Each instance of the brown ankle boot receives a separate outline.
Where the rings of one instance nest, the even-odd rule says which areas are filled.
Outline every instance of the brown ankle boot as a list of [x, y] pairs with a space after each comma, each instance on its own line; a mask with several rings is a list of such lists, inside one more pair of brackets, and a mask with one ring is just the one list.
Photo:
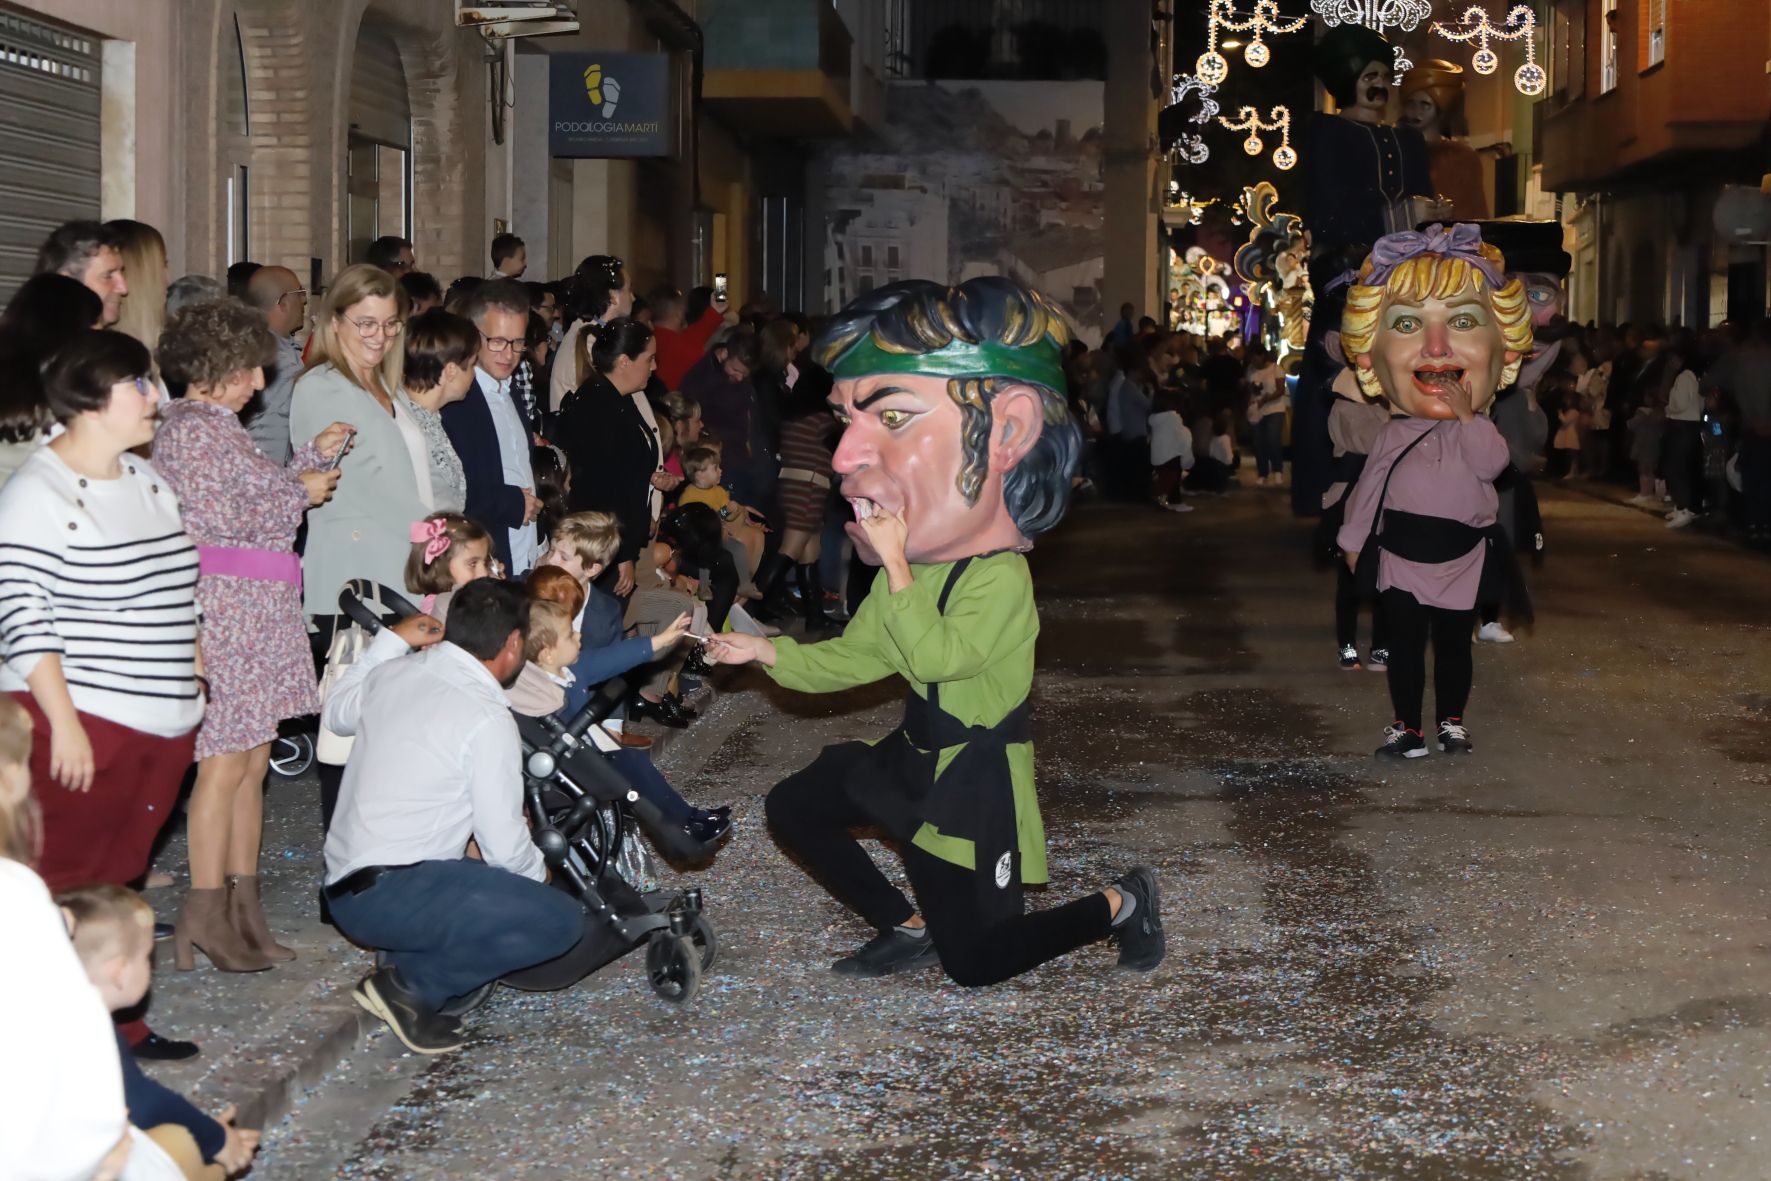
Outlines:
[[284, 962], [296, 959], [296, 951], [277, 943], [269, 929], [262, 907], [258, 886], [258, 878], [254, 875], [229, 875], [228, 917], [234, 928], [251, 948], [272, 962]]
[[231, 972], [249, 972], [265, 970], [271, 966], [270, 960], [247, 943], [229, 920], [227, 890], [223, 888], [193, 889], [187, 892], [175, 929], [175, 965], [179, 971], [189, 971], [195, 968], [193, 949], [202, 951], [217, 970]]

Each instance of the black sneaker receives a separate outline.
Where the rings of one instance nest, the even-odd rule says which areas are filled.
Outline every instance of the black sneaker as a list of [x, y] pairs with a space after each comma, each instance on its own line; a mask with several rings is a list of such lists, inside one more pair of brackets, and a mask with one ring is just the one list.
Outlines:
[[909, 970], [940, 964], [932, 937], [925, 932], [919, 936], [912, 936], [895, 927], [879, 934], [856, 952], [833, 962], [829, 970], [839, 975], [867, 978], [877, 978]]
[[1373, 753], [1379, 757], [1407, 758], [1411, 759], [1425, 757], [1429, 752], [1423, 735], [1418, 731], [1406, 728], [1398, 721], [1385, 731], [1386, 743]]
[[1375, 672], [1386, 672], [1390, 658], [1390, 654], [1388, 648], [1372, 648], [1365, 666], [1369, 670]]
[[1353, 645], [1342, 645], [1339, 650], [1338, 663], [1341, 670], [1348, 671], [1357, 671], [1362, 667], [1357, 650]]
[[436, 1013], [423, 1003], [419, 997], [399, 983], [392, 967], [383, 967], [366, 976], [353, 991], [353, 997], [362, 1008], [384, 1020], [396, 1035], [410, 1049], [421, 1054], [438, 1054], [460, 1049], [464, 1042], [459, 1020]]
[[1145, 972], [1153, 970], [1165, 956], [1165, 938], [1160, 917], [1160, 896], [1157, 881], [1153, 871], [1145, 867], [1135, 867], [1112, 884], [1123, 896], [1135, 899], [1135, 910], [1125, 921], [1111, 930], [1119, 945], [1119, 967], [1132, 971]]
[[1438, 733], [1438, 748], [1440, 752], [1450, 754], [1473, 754], [1473, 745], [1469, 739], [1467, 729], [1462, 723], [1461, 719], [1449, 718], [1439, 722]]

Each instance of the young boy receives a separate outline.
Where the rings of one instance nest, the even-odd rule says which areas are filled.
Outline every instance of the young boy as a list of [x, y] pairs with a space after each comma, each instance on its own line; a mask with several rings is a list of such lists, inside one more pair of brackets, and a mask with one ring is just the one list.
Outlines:
[[[135, 1006], [147, 993], [152, 977], [153, 913], [136, 892], [110, 883], [72, 889], [57, 900], [68, 922], [76, 954], [107, 1009], [113, 1012]], [[234, 1128], [235, 1110], [230, 1106], [216, 1119], [209, 1118], [188, 1101], [144, 1074], [119, 1032], [118, 1047], [123, 1075], [124, 1095], [131, 1123], [142, 1129], [178, 1164], [187, 1177], [213, 1181], [243, 1171], [251, 1162], [260, 1138], [259, 1131]]]
[[576, 681], [570, 667], [578, 658], [581, 646], [580, 635], [567, 608], [551, 600], [537, 599], [530, 603], [528, 639], [525, 650], [526, 662], [516, 681], [507, 692], [513, 710], [526, 716], [543, 717], [559, 712], [566, 706], [566, 693]]
[[763, 556], [765, 544], [764, 531], [761, 526], [762, 515], [754, 509], [732, 500], [730, 494], [720, 483], [723, 473], [718, 453], [703, 445], [690, 450], [683, 458], [684, 470], [691, 484], [679, 493], [679, 504], [703, 503], [715, 510], [721, 519], [726, 536], [738, 542], [743, 548], [747, 564], [745, 580], [753, 578]]

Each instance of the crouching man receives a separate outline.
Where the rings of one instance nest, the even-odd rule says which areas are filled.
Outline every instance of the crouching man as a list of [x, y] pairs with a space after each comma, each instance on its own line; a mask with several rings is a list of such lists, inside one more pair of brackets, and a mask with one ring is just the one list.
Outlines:
[[[337, 812], [325, 845], [325, 893], [338, 928], [357, 942], [383, 953], [383, 965], [360, 981], [354, 995], [361, 1006], [385, 1020], [410, 1050], [435, 1054], [459, 1048], [463, 1040], [459, 1018], [443, 1012], [448, 1003], [512, 972], [558, 958], [583, 935], [582, 910], [572, 898], [546, 885], [547, 871], [523, 813], [519, 734], [502, 689], [514, 682], [523, 665], [529, 603], [522, 585], [481, 579], [461, 587], [452, 600], [446, 632], [431, 616], [414, 616], [381, 633], [339, 683], [323, 709], [326, 727], [357, 739], [345, 769]], [[478, 845], [479, 860], [465, 855], [470, 838]]]

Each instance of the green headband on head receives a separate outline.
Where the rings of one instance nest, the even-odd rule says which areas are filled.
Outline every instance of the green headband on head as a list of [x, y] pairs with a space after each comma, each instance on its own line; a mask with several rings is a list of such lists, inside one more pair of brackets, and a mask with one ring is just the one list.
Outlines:
[[1009, 346], [989, 342], [973, 343], [956, 339], [939, 349], [921, 353], [900, 353], [881, 348], [870, 331], [845, 350], [829, 368], [836, 379], [851, 379], [887, 373], [955, 379], [998, 377], [1038, 385], [1061, 393], [1066, 387], [1060, 351], [1048, 338], [1028, 346]]

